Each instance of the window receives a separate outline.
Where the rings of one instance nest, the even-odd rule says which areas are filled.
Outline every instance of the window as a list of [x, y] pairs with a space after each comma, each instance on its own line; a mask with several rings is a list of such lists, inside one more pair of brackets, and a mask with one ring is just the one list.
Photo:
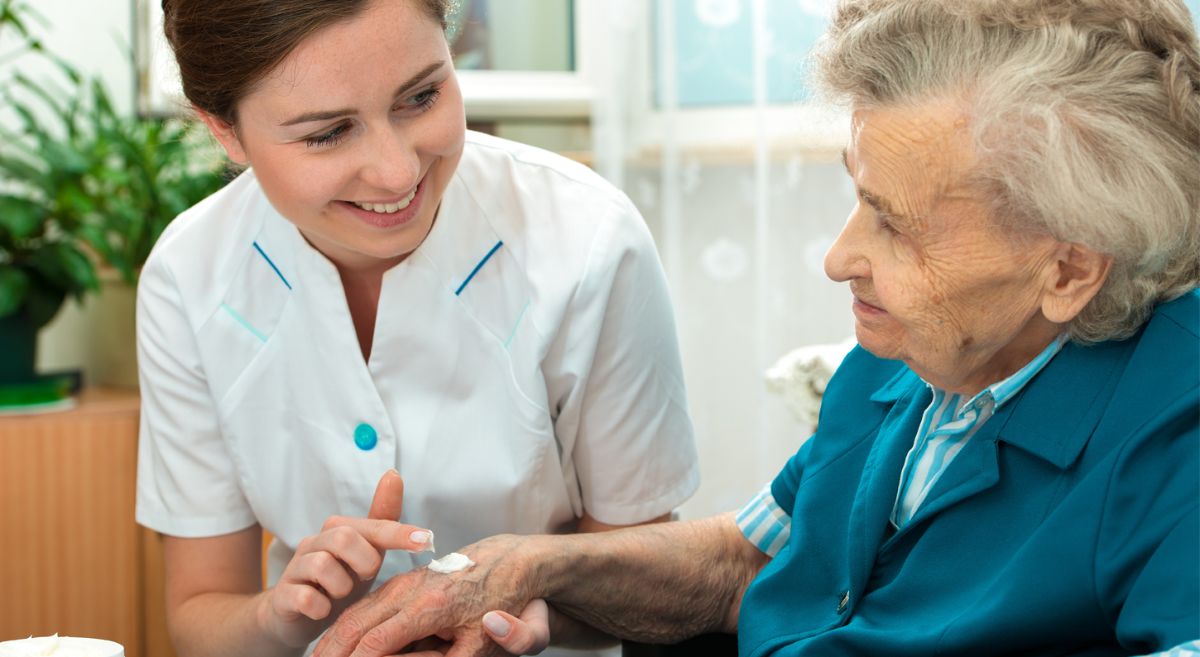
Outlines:
[[807, 56], [825, 28], [835, 0], [657, 0], [646, 23], [652, 26], [651, 92], [644, 102], [644, 119], [636, 129], [639, 141], [652, 144], [661, 139], [682, 145], [722, 149], [760, 142], [802, 144], [805, 150], [841, 149], [848, 125], [845, 116], [814, 102], [804, 80]]

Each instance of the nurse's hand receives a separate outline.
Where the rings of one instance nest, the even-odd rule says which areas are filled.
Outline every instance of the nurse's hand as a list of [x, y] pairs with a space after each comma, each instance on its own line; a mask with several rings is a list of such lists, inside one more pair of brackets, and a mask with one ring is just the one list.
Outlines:
[[493, 610], [483, 616], [482, 623], [485, 632], [495, 643], [512, 655], [537, 655], [550, 644], [550, 609], [543, 599], [533, 599], [522, 611], [518, 618], [502, 610]]
[[258, 620], [261, 627], [287, 645], [304, 646], [317, 637], [342, 610], [365, 595], [382, 565], [385, 552], [393, 548], [417, 552], [432, 549], [432, 532], [398, 522], [403, 503], [403, 482], [397, 471], [389, 470], [380, 478], [367, 518], [336, 516], [328, 519], [319, 534], [302, 539], [275, 587], [264, 596], [258, 610]]

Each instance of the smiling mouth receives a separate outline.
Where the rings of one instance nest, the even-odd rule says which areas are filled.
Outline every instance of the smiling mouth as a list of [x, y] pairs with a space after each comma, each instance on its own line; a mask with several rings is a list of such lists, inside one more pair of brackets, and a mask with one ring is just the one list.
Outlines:
[[352, 202], [350, 203], [361, 209], [379, 214], [391, 214], [407, 208], [414, 198], [417, 192], [416, 188], [406, 196], [395, 203], [368, 203]]

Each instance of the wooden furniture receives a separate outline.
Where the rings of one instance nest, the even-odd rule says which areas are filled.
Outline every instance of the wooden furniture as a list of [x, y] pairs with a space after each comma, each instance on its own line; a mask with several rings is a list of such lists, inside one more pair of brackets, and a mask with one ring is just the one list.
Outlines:
[[161, 554], [157, 538], [134, 522], [134, 502], [139, 402], [135, 391], [86, 390], [73, 410], [26, 416], [0, 416], [0, 636], [0, 640], [55, 633], [108, 639], [125, 645], [126, 657], [175, 657], [166, 638], [162, 607]]

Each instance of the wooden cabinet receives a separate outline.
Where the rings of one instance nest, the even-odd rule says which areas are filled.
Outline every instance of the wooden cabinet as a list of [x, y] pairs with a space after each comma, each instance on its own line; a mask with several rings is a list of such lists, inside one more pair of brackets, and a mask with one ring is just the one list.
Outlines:
[[133, 521], [139, 407], [136, 392], [92, 389], [81, 395], [78, 406], [68, 411], [26, 416], [0, 416], [0, 640], [55, 633], [108, 639], [124, 644], [127, 657], [173, 657], [163, 624], [161, 557], [158, 539]]

